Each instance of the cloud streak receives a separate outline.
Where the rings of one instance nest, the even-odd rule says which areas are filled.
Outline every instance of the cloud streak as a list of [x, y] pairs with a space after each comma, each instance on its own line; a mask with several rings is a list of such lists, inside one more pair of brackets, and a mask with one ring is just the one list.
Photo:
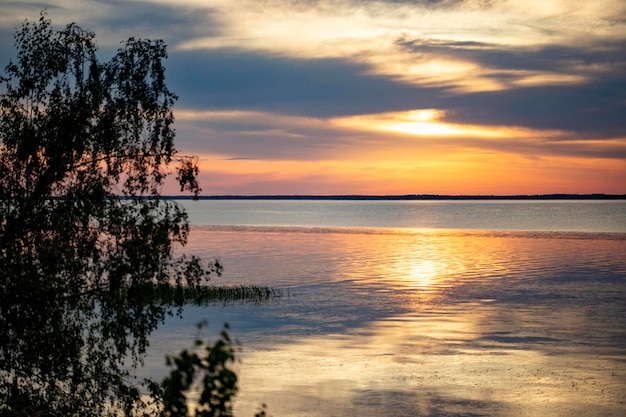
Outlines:
[[[226, 29], [224, 36], [208, 36], [191, 39], [177, 45], [181, 50], [220, 49], [258, 51], [274, 56], [307, 59], [339, 58], [367, 65], [370, 73], [387, 76], [402, 82], [430, 86], [442, 86], [458, 93], [502, 90], [519, 87], [545, 85], [580, 84], [588, 80], [587, 69], [572, 65], [560, 66], [561, 71], [554, 71], [545, 66], [538, 68], [502, 66], [493, 61], [488, 66], [476, 59], [489, 50], [495, 53], [516, 48], [527, 55], [552, 45], [593, 51], [609, 42], [625, 41], [615, 30], [615, 13], [624, 15], [624, 6], [616, 2], [593, 7], [587, 2], [548, 2], [540, 8], [530, 8], [522, 1], [500, 2], [455, 2], [388, 3], [384, 2], [336, 2], [331, 5], [321, 2], [314, 7], [295, 6], [291, 3], [267, 2], [261, 7], [252, 7], [245, 2], [238, 2], [239, 7], [220, 20]], [[612, 68], [595, 68], [595, 71], [610, 70]]]

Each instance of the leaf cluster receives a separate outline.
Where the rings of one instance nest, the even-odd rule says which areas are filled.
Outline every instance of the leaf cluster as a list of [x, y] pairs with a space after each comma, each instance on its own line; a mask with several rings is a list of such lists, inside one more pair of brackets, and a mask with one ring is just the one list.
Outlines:
[[[233, 399], [238, 390], [237, 377], [232, 367], [236, 361], [237, 346], [231, 339], [228, 332], [229, 326], [225, 324], [219, 338], [212, 345], [206, 344], [200, 339], [196, 340], [193, 350], [183, 350], [178, 356], [168, 356], [165, 363], [172, 368], [171, 372], [163, 381], [161, 385], [152, 385], [153, 398], [158, 398], [158, 406], [160, 417], [186, 417], [190, 416], [203, 417], [233, 417]], [[265, 404], [255, 417], [266, 417]], [[203, 328], [206, 323], [199, 323], [198, 328]]]
[[[169, 376], [163, 381], [161, 394], [163, 399], [163, 415], [167, 417], [188, 416], [190, 404], [185, 393], [190, 390], [196, 379], [200, 379], [202, 388], [193, 414], [200, 417], [232, 417], [232, 400], [237, 390], [237, 375], [227, 366], [235, 360], [235, 350], [226, 328], [221, 333], [219, 338], [213, 346], [206, 346], [204, 354], [186, 350], [176, 357], [167, 357], [167, 366], [175, 366]], [[204, 348], [202, 340], [196, 340], [196, 348]]]

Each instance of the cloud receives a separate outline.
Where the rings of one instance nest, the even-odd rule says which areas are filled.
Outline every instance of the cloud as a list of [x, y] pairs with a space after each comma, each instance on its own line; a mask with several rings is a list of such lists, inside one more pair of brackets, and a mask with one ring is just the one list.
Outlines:
[[[620, 35], [617, 28], [625, 25], [615, 20], [615, 12], [624, 14], [624, 7], [615, 2], [600, 7], [577, 1], [575, 7], [566, 2], [552, 1], [535, 10], [526, 6], [524, 2], [514, 1], [503, 3], [489, 3], [486, 9], [483, 2], [476, 7], [463, 7], [476, 2], [431, 2], [403, 3], [401, 8], [385, 2], [337, 2], [331, 7], [325, 2], [315, 3], [315, 7], [294, 7], [293, 3], [269, 2], [261, 9], [240, 3], [239, 8], [229, 8], [221, 20], [226, 30], [221, 36], [204, 36], [182, 42], [177, 47], [183, 50], [222, 49], [260, 51], [268, 55], [301, 59], [317, 59], [338, 58], [367, 65], [369, 73], [386, 76], [407, 83], [431, 86], [444, 86], [454, 92], [490, 91], [534, 85], [580, 84], [588, 79], [581, 73], [532, 69], [486, 67], [470, 53], [478, 48], [466, 46], [483, 44], [496, 49], [519, 47], [531, 49], [549, 45], [556, 45], [592, 49], [600, 41], [624, 42], [626, 35]], [[420, 53], [406, 45], [418, 43], [431, 46], [428, 53], [423, 47]], [[437, 43], [457, 46], [442, 53], [432, 46]]]
[[440, 56], [450, 59], [459, 59], [473, 62], [481, 69], [483, 76], [490, 78], [500, 87], [496, 90], [519, 87], [525, 87], [544, 84], [548, 85], [587, 84], [605, 77], [624, 73], [626, 69], [626, 50], [622, 47], [623, 43], [611, 40], [599, 41], [592, 46], [585, 48], [570, 46], [551, 45], [528, 47], [516, 47], [478, 42], [453, 42], [403, 38], [398, 40], [398, 44], [415, 55]]
[[[623, 91], [626, 62], [624, 55], [624, 5], [610, 0], [601, 6], [578, 2], [549, 1], [543, 8], [532, 8], [519, 1], [506, 2], [442, 2], [402, 2], [398, 8], [396, 2], [333, 2], [307, 2], [305, 6], [279, 2], [263, 3], [263, 7], [232, 6], [221, 19], [225, 32], [219, 36], [191, 39], [178, 45], [177, 56], [205, 55], [214, 58], [214, 63], [201, 67], [229, 91], [208, 89], [205, 105], [257, 109], [315, 115], [343, 114], [348, 115], [427, 107], [447, 108], [459, 122], [499, 125], [507, 123], [541, 129], [589, 130], [595, 137], [623, 135], [624, 129], [619, 116], [624, 110], [624, 102], [616, 92]], [[241, 72], [246, 73], [235, 82], [229, 82], [232, 75]]]
[[359, 161], [378, 157], [382, 160], [397, 161], [442, 157], [437, 154], [505, 154], [534, 159], [543, 156], [565, 156], [586, 159], [626, 159], [626, 136], [607, 139], [590, 136], [581, 136], [577, 133], [563, 130], [533, 129], [521, 126], [503, 125], [498, 126], [455, 123], [447, 120], [446, 111], [441, 109], [415, 109], [407, 111], [320, 118], [287, 115], [256, 111], [206, 111], [180, 110], [176, 112], [179, 135], [195, 153], [211, 155], [215, 158], [236, 160], [292, 161], [339, 160]]
[[[96, 0], [52, 0], [44, 6], [58, 28], [73, 20], [96, 33], [104, 58], [127, 37], [163, 38], [170, 48], [166, 74], [168, 85], [180, 98], [175, 109], [178, 147], [182, 152], [200, 155], [206, 161], [205, 172], [224, 180], [213, 190], [258, 190], [300, 192], [349, 191], [355, 187], [364, 192], [412, 192], [410, 182], [428, 184], [428, 192], [452, 192], [451, 183], [468, 190], [495, 192], [497, 179], [519, 187], [537, 187], [549, 174], [556, 193], [584, 183], [589, 192], [623, 189], [626, 155], [625, 95], [626, 89], [626, 4], [620, 0], [585, 1], [547, 0], [538, 6], [526, 0], [429, 0], [343, 1], [249, 0], [112, 1]], [[5, 64], [12, 54], [12, 31], [25, 18], [36, 19], [42, 5], [34, 2], [4, 2], [0, 25], [0, 57]]]
[[384, 77], [365, 74], [367, 66], [338, 59], [300, 59], [268, 56], [257, 53], [245, 53], [241, 51], [214, 50], [210, 51], [172, 51], [167, 66], [167, 74], [172, 90], [181, 96], [180, 106], [186, 108], [259, 110], [317, 117], [375, 112], [432, 105], [438, 92], [431, 89], [420, 89], [395, 82]]

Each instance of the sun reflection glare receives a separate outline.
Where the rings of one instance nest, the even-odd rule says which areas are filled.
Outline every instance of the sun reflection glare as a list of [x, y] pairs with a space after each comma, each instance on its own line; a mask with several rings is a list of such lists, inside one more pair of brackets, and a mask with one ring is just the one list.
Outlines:
[[440, 275], [438, 266], [436, 262], [432, 260], [421, 260], [409, 266], [408, 275], [415, 287], [431, 287], [437, 282]]

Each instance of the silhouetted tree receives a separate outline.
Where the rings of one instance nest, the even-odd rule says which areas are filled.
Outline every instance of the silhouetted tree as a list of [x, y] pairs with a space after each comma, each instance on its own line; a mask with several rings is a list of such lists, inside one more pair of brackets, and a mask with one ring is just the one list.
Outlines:
[[199, 258], [174, 255], [175, 246], [186, 244], [189, 229], [186, 213], [176, 204], [159, 197], [167, 175], [175, 175], [181, 190], [198, 195], [197, 168], [194, 158], [180, 156], [174, 146], [172, 107], [177, 97], [167, 89], [163, 61], [167, 56], [164, 42], [129, 38], [108, 62], [98, 61], [94, 34], [73, 24], [60, 31], [54, 31], [44, 12], [36, 23], [26, 21], [15, 35], [17, 58], [6, 66], [0, 103], [0, 416], [75, 416], [146, 415], [157, 409], [148, 407], [132, 370], [141, 363], [150, 334], [172, 308], [184, 302], [189, 291], [196, 288], [193, 297], [204, 297], [203, 284], [222, 267], [217, 263], [202, 263]]

